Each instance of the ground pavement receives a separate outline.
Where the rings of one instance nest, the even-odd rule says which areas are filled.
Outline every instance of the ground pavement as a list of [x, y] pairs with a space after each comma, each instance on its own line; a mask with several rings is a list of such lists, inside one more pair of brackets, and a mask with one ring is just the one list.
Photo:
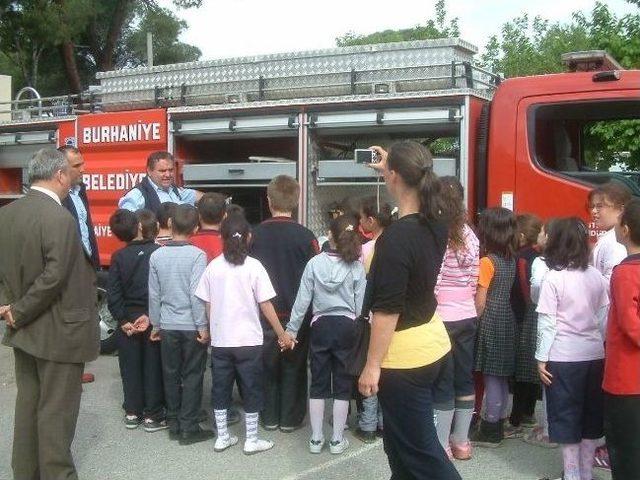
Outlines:
[[[308, 426], [291, 434], [260, 431], [262, 437], [276, 441], [274, 449], [256, 456], [243, 456], [242, 443], [221, 454], [213, 453], [213, 441], [183, 447], [174, 442], [170, 442], [166, 431], [149, 434], [140, 429], [128, 432], [122, 424], [121, 397], [122, 393], [116, 356], [103, 356], [85, 369], [95, 374], [95, 383], [85, 385], [73, 452], [81, 480], [168, 479], [264, 480], [279, 479], [294, 480], [298, 479], [331, 480], [365, 479], [369, 480], [388, 479], [390, 475], [381, 441], [367, 446], [347, 433], [351, 446], [345, 454], [334, 457], [326, 451], [319, 455], [312, 455], [307, 452]], [[518, 440], [508, 440], [503, 447], [493, 450], [477, 449], [473, 461], [455, 463], [464, 480], [533, 480], [546, 476], [557, 478], [562, 468], [559, 450], [547, 450], [527, 445]], [[10, 460], [12, 439], [15, 392], [12, 350], [0, 346], [0, 480], [11, 479]], [[243, 423], [231, 427], [232, 432], [239, 435], [241, 442], [244, 436]], [[205, 402], [209, 399], [210, 373], [207, 369], [205, 388]], [[598, 471], [594, 477], [598, 480], [606, 480], [611, 477]], [[327, 423], [325, 433], [330, 435], [330, 427]]]

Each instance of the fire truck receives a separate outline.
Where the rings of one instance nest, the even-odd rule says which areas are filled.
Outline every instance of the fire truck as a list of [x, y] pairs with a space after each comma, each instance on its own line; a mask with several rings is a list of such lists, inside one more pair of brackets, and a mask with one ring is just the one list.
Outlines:
[[[245, 209], [249, 222], [256, 224], [269, 216], [265, 187], [275, 175], [285, 174], [298, 178], [302, 190], [297, 219], [320, 236], [326, 231], [331, 205], [346, 197], [376, 194], [382, 180], [370, 169], [354, 161], [354, 150], [410, 138], [433, 147], [435, 173], [460, 178], [471, 215], [488, 206], [502, 206], [518, 212], [532, 212], [542, 217], [578, 215], [588, 220], [587, 193], [595, 185], [616, 179], [640, 195], [640, 173], [623, 171], [601, 171], [594, 167], [599, 154], [587, 139], [592, 125], [640, 118], [640, 71], [625, 71], [603, 51], [566, 54], [567, 73], [504, 80], [474, 63], [477, 47], [457, 38], [350, 47], [127, 69], [98, 73], [98, 84], [81, 95], [40, 98], [33, 89], [19, 92], [15, 100], [0, 106], [0, 201], [6, 202], [21, 196], [26, 188], [26, 166], [33, 153], [44, 146], [76, 145], [87, 163], [85, 179], [103, 266], [108, 267], [111, 253], [120, 246], [109, 230], [108, 219], [117, 207], [118, 199], [143, 179], [147, 155], [156, 150], [170, 150], [177, 159], [177, 183], [203, 191], [222, 191]], [[113, 325], [101, 296], [103, 347], [113, 348]]]

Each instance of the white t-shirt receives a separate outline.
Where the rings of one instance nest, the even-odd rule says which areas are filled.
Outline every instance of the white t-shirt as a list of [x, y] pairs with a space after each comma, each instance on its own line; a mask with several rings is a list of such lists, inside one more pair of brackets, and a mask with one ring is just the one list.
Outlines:
[[606, 279], [609, 284], [613, 268], [625, 259], [627, 255], [626, 247], [616, 241], [615, 229], [611, 229], [599, 238], [592, 252], [592, 264]]
[[247, 257], [243, 265], [234, 265], [226, 261], [223, 254], [210, 262], [201, 278], [195, 294], [200, 299], [210, 304], [209, 316], [211, 339], [211, 345], [215, 347], [231, 347], [254, 346], [263, 344], [263, 332], [259, 317], [259, 303], [273, 299], [276, 294], [264, 267], [256, 258]]
[[539, 256], [534, 259], [532, 263], [531, 275], [530, 282], [530, 291], [531, 299], [534, 304], [537, 304], [539, 299], [540, 291], [544, 278], [549, 270], [549, 268], [545, 262], [544, 257]]
[[548, 315], [556, 319], [555, 334], [549, 352], [549, 361], [571, 362], [595, 360], [604, 358], [604, 343], [600, 330], [600, 320], [598, 316], [600, 310], [609, 304], [607, 282], [598, 270], [589, 266], [586, 271], [578, 270], [549, 270], [546, 274], [542, 283], [537, 309], [537, 313]]

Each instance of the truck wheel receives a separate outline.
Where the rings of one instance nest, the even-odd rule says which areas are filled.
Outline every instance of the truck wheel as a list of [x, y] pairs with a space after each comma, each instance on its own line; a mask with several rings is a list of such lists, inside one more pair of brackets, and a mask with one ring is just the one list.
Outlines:
[[102, 275], [98, 274], [98, 279], [97, 296], [100, 333], [100, 354], [110, 354], [116, 351], [117, 347], [117, 339], [116, 337], [117, 323], [113, 318], [107, 306], [106, 283], [106, 275]]

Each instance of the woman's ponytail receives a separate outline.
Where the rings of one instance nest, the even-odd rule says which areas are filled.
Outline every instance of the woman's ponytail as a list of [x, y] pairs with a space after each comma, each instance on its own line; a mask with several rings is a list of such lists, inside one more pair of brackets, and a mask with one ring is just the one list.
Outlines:
[[441, 183], [439, 179], [433, 171], [432, 167], [424, 167], [423, 174], [419, 184], [420, 202], [420, 212], [423, 218], [427, 220], [439, 220], [442, 216]]

